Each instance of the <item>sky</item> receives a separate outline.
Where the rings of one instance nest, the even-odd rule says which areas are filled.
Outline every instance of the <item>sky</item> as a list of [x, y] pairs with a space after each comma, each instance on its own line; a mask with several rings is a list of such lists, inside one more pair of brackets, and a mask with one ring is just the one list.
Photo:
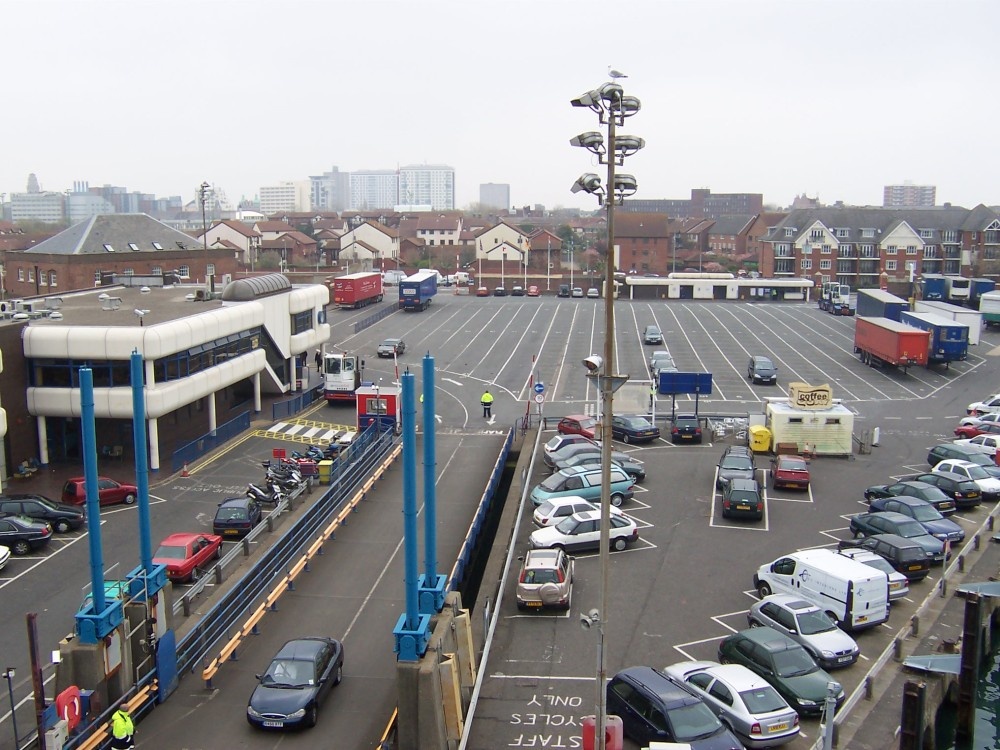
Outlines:
[[938, 203], [999, 205], [997, 140], [1000, 2], [993, 0], [411, 0], [170, 0], [5, 0], [3, 14], [5, 63], [0, 70], [5, 102], [0, 157], [0, 193], [23, 192], [33, 171], [43, 190], [66, 191], [78, 180], [193, 200], [203, 180], [221, 189], [232, 202], [257, 195], [259, 187], [339, 170], [389, 169], [412, 164], [447, 164], [455, 169], [457, 208], [478, 202], [480, 183], [509, 183], [513, 204], [597, 208], [594, 197], [569, 191], [582, 172], [607, 173], [589, 152], [568, 145], [573, 135], [600, 127], [592, 111], [570, 107], [570, 100], [607, 82], [609, 66], [626, 74], [624, 93], [639, 98], [643, 108], [618, 131], [644, 138], [647, 146], [619, 169], [637, 177], [637, 198], [688, 198], [692, 188], [763, 194], [766, 205], [787, 206], [797, 194], [860, 205], [880, 205], [885, 184], [936, 185]]

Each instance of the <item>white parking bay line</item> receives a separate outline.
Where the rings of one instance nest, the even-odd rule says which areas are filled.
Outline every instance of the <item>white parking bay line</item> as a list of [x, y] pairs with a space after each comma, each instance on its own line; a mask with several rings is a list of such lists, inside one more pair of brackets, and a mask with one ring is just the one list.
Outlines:
[[0, 580], [0, 589], [12, 583], [41, 565], [47, 560], [68, 549], [74, 544], [86, 537], [84, 533], [67, 544], [57, 549], [51, 554], [41, 558], [30, 557], [21, 559], [35, 560], [35, 562], [23, 571], [8, 579], [4, 580]]

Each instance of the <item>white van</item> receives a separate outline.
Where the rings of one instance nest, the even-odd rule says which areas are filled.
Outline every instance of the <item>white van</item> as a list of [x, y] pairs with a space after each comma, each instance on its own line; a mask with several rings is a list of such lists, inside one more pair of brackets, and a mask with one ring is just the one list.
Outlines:
[[889, 607], [888, 578], [885, 573], [826, 549], [813, 549], [789, 554], [759, 568], [753, 578], [755, 588], [761, 597], [774, 593], [788, 593], [797, 595], [821, 608], [837, 621], [843, 629], [852, 630], [876, 626], [888, 619]]

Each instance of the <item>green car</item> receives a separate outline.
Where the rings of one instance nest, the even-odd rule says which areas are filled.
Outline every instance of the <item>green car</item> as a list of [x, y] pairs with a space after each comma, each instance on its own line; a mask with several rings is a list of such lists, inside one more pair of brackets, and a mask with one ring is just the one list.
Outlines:
[[723, 663], [731, 663], [743, 665], [766, 680], [801, 714], [819, 715], [824, 709], [828, 683], [834, 682], [837, 693], [836, 704], [838, 710], [845, 698], [845, 693], [841, 685], [824, 670], [819, 667], [809, 653], [800, 644], [774, 629], [765, 626], [747, 629], [729, 636], [722, 641], [719, 647], [719, 660]]

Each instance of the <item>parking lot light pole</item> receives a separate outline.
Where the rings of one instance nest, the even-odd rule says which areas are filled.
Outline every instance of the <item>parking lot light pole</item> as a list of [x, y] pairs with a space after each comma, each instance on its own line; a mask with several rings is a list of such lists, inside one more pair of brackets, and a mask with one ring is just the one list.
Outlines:
[[13, 682], [16, 672], [14, 667], [7, 667], [1, 676], [7, 681], [11, 712], [11, 716], [14, 739], [14, 747], [18, 748], [20, 745], [16, 721], [16, 706], [14, 701], [13, 686]]
[[637, 190], [635, 178], [630, 175], [616, 175], [615, 167], [644, 146], [644, 140], [633, 136], [617, 136], [616, 129], [628, 117], [639, 111], [640, 105], [638, 98], [624, 95], [622, 87], [616, 82], [611, 82], [570, 101], [574, 107], [586, 107], [598, 114], [600, 124], [607, 126], [607, 143], [602, 133], [595, 131], [585, 132], [570, 140], [571, 145], [585, 148], [598, 156], [599, 162], [607, 165], [607, 183], [602, 187], [599, 175], [591, 173], [583, 174], [571, 188], [572, 192], [586, 192], [597, 196], [600, 204], [606, 205], [608, 240], [605, 268], [605, 337], [602, 357], [588, 357], [584, 362], [592, 377], [597, 378], [602, 404], [600, 419], [601, 431], [601, 481], [600, 566], [601, 573], [600, 602], [596, 619], [591, 615], [590, 620], [598, 628], [595, 727], [595, 747], [599, 750], [606, 750], [606, 664], [605, 641], [607, 633], [610, 548], [610, 496], [613, 393], [628, 380], [628, 375], [615, 375], [614, 281], [615, 262], [614, 207]]

